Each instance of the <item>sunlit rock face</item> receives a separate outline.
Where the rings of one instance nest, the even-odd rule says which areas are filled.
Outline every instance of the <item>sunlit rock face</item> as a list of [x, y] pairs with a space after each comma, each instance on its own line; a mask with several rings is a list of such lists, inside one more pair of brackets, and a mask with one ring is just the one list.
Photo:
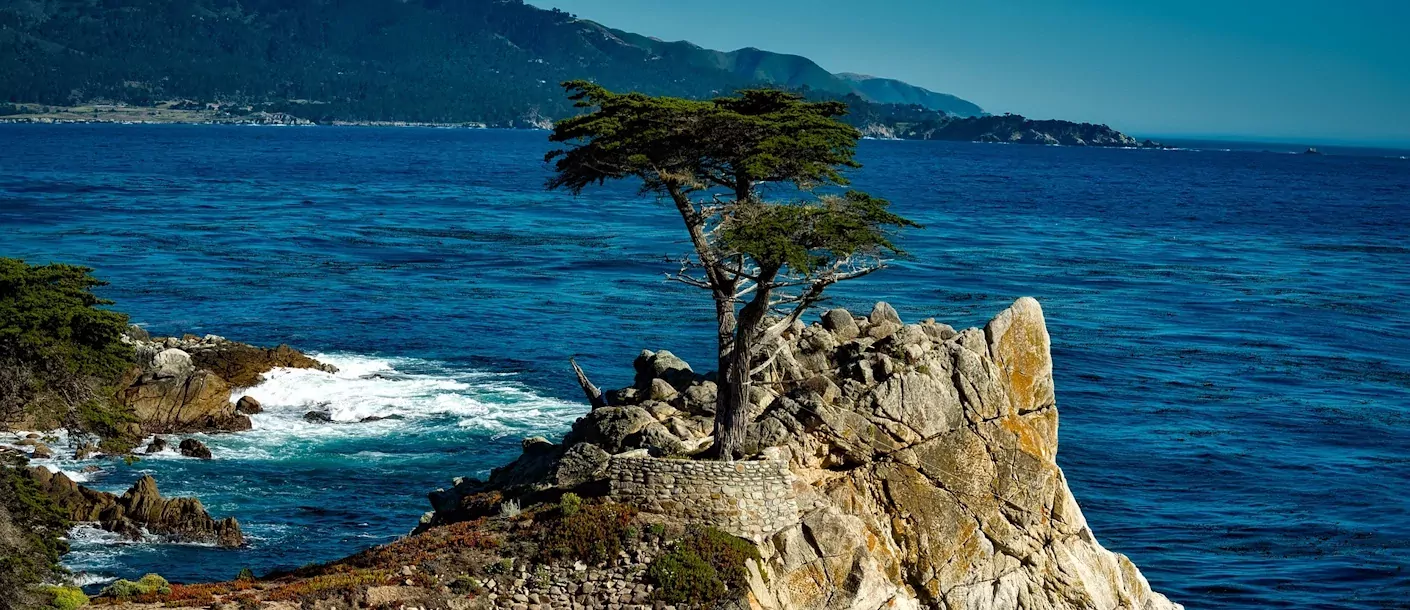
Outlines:
[[[797, 323], [765, 347], [751, 397], [753, 411], [744, 449], [784, 473], [792, 492], [771, 495], [765, 491], [737, 498], [742, 512], [753, 498], [785, 497], [797, 514], [769, 516], [769, 531], [740, 527], [726, 510], [669, 511], [656, 499], [637, 507], [667, 519], [700, 521], [724, 514], [714, 525], [757, 542], [765, 564], [752, 581], [746, 600], [753, 607], [780, 610], [910, 608], [1160, 610], [1181, 608], [1154, 591], [1127, 557], [1103, 549], [1086, 523], [1057, 463], [1058, 421], [1049, 335], [1040, 303], [1024, 297], [980, 328], [959, 331], [931, 320], [908, 324], [889, 304], [878, 303], [866, 317], [835, 309], [810, 326]], [[526, 440], [523, 458], [495, 471], [487, 482], [461, 480], [454, 489], [431, 494], [437, 511], [426, 516], [422, 528], [481, 516], [501, 496], [526, 498], [570, 490], [589, 496], [610, 489], [615, 500], [668, 497], [679, 476], [620, 476], [619, 460], [645, 469], [647, 456], [681, 458], [709, 451], [716, 384], [667, 351], [645, 352], [637, 360], [634, 387], [608, 392], [608, 404], [581, 418], [559, 445], [540, 438]], [[690, 479], [692, 492], [729, 503], [731, 490], [745, 489], [738, 475], [721, 476], [717, 492], [698, 476]]]
[[1153, 590], [1128, 558], [1102, 548], [1088, 527], [1056, 461], [1058, 424], [1049, 337], [1039, 302], [1024, 297], [981, 328], [957, 332], [933, 322], [897, 325], [885, 306], [847, 325], [836, 311], [826, 314], [833, 322], [799, 330], [790, 350], [799, 366], [775, 371], [775, 381], [799, 380], [801, 390], [779, 396], [755, 425], [762, 439], [767, 429], [786, 428], [785, 441], [763, 451], [789, 458], [800, 491], [801, 523], [774, 535], [765, 547], [769, 571], [779, 577], [754, 594], [765, 608], [1026, 608], [1168, 609], [1180, 607]]

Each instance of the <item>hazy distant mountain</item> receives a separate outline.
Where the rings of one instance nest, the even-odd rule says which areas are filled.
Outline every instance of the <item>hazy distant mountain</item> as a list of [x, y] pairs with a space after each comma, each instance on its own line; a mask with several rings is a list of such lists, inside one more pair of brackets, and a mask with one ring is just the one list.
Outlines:
[[916, 105], [933, 110], [940, 110], [948, 113], [967, 117], [983, 114], [983, 110], [978, 106], [968, 101], [952, 95], [932, 91], [897, 80], [849, 73], [838, 73], [836, 77], [850, 83], [861, 97], [877, 103], [890, 104]]
[[512, 0], [0, 0], [0, 100], [62, 105], [101, 99], [142, 105], [172, 99], [261, 105], [311, 119], [386, 120], [507, 123], [532, 118], [557, 118], [573, 113], [557, 83], [587, 77], [614, 89], [705, 98], [753, 85], [768, 84], [839, 98], [850, 95], [879, 104], [905, 104], [967, 116], [982, 113], [973, 103], [894, 80], [831, 74], [807, 58], [750, 48], [729, 52], [712, 51], [686, 42], [667, 42], [617, 30], [555, 10], [544, 10]]

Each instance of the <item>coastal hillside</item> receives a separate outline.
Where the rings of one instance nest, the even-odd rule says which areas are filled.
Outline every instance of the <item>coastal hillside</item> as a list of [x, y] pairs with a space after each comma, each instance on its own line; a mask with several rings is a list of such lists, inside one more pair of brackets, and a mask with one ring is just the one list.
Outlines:
[[971, 102], [892, 80], [833, 74], [806, 58], [749, 48], [730, 52], [711, 51], [687, 42], [667, 42], [614, 29], [556, 10], [544, 10], [516, 0], [373, 0], [280, 2], [271, 0], [121, 0], [99, 3], [76, 0], [0, 0], [0, 101], [72, 107], [92, 100], [146, 107], [173, 100], [188, 100], [195, 109], [209, 104], [244, 106], [316, 122], [347, 121], [479, 122], [496, 126], [532, 125], [573, 114], [557, 85], [564, 80], [590, 78], [612, 89], [699, 98], [759, 85], [809, 91], [821, 97], [853, 97], [875, 104], [915, 104], [933, 114], [977, 115], [983, 111]]

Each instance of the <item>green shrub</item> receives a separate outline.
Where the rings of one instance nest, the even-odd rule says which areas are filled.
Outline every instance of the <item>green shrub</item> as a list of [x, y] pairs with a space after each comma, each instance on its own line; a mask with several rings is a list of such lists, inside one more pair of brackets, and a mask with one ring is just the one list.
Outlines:
[[585, 561], [592, 564], [600, 564], [615, 560], [622, 549], [631, 522], [638, 513], [634, 507], [613, 503], [584, 504], [571, 514], [566, 514], [560, 509], [545, 522], [540, 542], [540, 554], [548, 559], [563, 558]]
[[484, 567], [484, 572], [489, 575], [497, 575], [508, 574], [513, 568], [513, 559], [505, 558], [496, 562], [489, 564]]
[[89, 599], [79, 588], [70, 586], [45, 586], [42, 591], [52, 599], [45, 610], [74, 610], [88, 604]]
[[727, 592], [726, 585], [714, 568], [696, 553], [674, 550], [653, 560], [648, 569], [648, 575], [657, 582], [656, 595], [660, 600], [670, 604], [706, 604], [723, 599]]
[[563, 516], [570, 517], [579, 512], [583, 504], [583, 499], [576, 494], [570, 492], [563, 495], [560, 500], [559, 510]]
[[71, 524], [62, 510], [29, 478], [15, 468], [20, 465], [8, 459], [0, 459], [0, 610], [28, 604], [17, 604], [14, 598], [27, 597], [31, 587], [64, 573], [59, 561], [60, 555], [68, 550], [64, 538]]
[[124, 409], [113, 404], [113, 388], [134, 363], [134, 349], [120, 339], [128, 324], [127, 315], [101, 308], [112, 303], [95, 296], [91, 290], [105, 284], [90, 275], [92, 269], [64, 264], [30, 265], [18, 259], [0, 257], [0, 420], [57, 419], [106, 438], [120, 438], [127, 433], [129, 418]]
[[462, 595], [478, 595], [484, 591], [484, 587], [478, 579], [468, 575], [462, 575], [457, 577], [448, 585], [452, 592]]
[[748, 586], [747, 561], [751, 560], [762, 567], [762, 559], [756, 546], [750, 542], [712, 527], [691, 529], [669, 552], [652, 561], [648, 573], [658, 584], [656, 596], [667, 603], [701, 605], [722, 601], [728, 596], [739, 596]]
[[168, 595], [172, 592], [169, 584], [162, 576], [155, 574], [147, 574], [136, 582], [123, 579], [118, 580], [102, 590], [101, 595], [120, 600], [124, 600], [147, 595]]
[[235, 579], [237, 581], [253, 581], [257, 579], [250, 568], [246, 567], [239, 571]]

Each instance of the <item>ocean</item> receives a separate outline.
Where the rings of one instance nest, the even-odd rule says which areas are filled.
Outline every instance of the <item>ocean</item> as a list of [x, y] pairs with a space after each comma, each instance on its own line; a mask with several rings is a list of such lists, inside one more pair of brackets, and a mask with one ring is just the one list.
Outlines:
[[[202, 436], [216, 458], [205, 462], [163, 453], [128, 466], [111, 460], [46, 462], [106, 491], [122, 492], [143, 472], [156, 476], [164, 495], [196, 495], [215, 516], [237, 516], [251, 541], [247, 549], [123, 542], [88, 527], [75, 530], [66, 564], [90, 585], [156, 571], [177, 582], [233, 578], [242, 566], [261, 573], [340, 557], [406, 534], [429, 507], [425, 494], [459, 476], [480, 476], [516, 456], [524, 436], [558, 436], [587, 409], [567, 362], [571, 355], [605, 388], [630, 384], [632, 358], [642, 349], [669, 349], [705, 370], [713, 353], [712, 312], [704, 294], [662, 279], [686, 248], [674, 209], [618, 184], [574, 196], [545, 192], [544, 132], [423, 129], [77, 125], [0, 125], [0, 256], [88, 265], [109, 284], [100, 293], [155, 334], [210, 333], [257, 344], [289, 343], [341, 368], [339, 374], [282, 370], [248, 392], [267, 406], [248, 433]], [[907, 321], [931, 317], [958, 327], [980, 325], [1021, 295], [1040, 299], [1051, 327], [1061, 423], [1059, 461], [1099, 541], [1135, 561], [1156, 590], [1191, 608], [1404, 608], [1410, 592], [1410, 220], [1410, 164], [1403, 151], [1329, 149], [1314, 157], [1263, 146], [1188, 143], [1182, 150], [1127, 150], [865, 140], [853, 184], [894, 202], [894, 210], [926, 225], [900, 239], [909, 257], [868, 278], [836, 287], [829, 305], [867, 311], [877, 299], [893, 303]], [[305, 423], [304, 411], [330, 410], [332, 424]]]

